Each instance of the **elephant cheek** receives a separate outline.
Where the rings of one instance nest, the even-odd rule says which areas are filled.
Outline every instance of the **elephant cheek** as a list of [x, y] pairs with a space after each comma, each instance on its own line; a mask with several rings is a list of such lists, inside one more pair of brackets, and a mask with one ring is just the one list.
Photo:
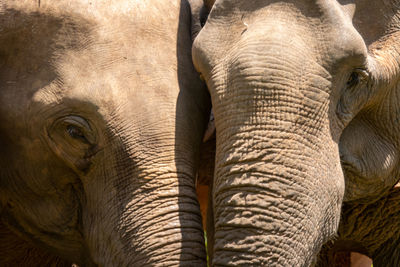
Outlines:
[[346, 181], [345, 201], [371, 202], [376, 200], [390, 190], [398, 182], [397, 167], [399, 160], [399, 154], [393, 143], [384, 138], [378, 133], [384, 131], [375, 129], [362, 115], [358, 116], [346, 127], [340, 140], [340, 149], [341, 159]]

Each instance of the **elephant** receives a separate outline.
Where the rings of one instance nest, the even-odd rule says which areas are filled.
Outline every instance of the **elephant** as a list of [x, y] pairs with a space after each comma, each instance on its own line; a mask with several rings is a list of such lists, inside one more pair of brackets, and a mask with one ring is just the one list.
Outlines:
[[18, 266], [22, 266], [26, 267], [31, 266], [62, 267], [74, 267], [70, 261], [61, 258], [55, 255], [49, 251], [42, 249], [35, 245], [30, 242], [28, 242], [12, 231], [0, 220], [0, 261], [1, 265], [7, 267]]
[[129, 1], [7, 0], [0, 4], [0, 231], [0, 266], [69, 266], [73, 263], [82, 266], [206, 266], [204, 236], [195, 188], [195, 177], [200, 147], [210, 111], [210, 97], [192, 62], [191, 15], [189, 3], [183, 0], [161, 1], [156, 0]]
[[383, 1], [347, 0], [332, 1], [328, 0], [259, 0], [249, 1], [205, 0], [203, 8], [209, 11], [202, 19], [207, 21], [194, 40], [192, 54], [194, 65], [207, 84], [211, 97], [216, 129], [216, 153], [214, 178], [211, 185], [207, 230], [208, 250], [213, 266], [309, 266], [315, 263], [317, 254], [323, 244], [334, 237], [337, 231], [343, 202], [371, 203], [386, 194], [398, 182], [400, 150], [399, 135], [400, 41], [400, 2], [396, 0]]
[[[374, 266], [400, 266], [400, 226], [399, 222], [400, 216], [400, 210], [399, 206], [400, 200], [400, 187], [397, 185], [386, 194], [376, 201], [369, 203], [345, 202], [342, 209], [342, 215], [337, 236], [332, 240], [324, 245], [319, 255], [316, 266], [333, 266], [332, 262], [348, 260], [350, 252], [357, 252], [372, 258]], [[347, 264], [335, 265], [336, 266], [352, 266], [348, 261]], [[370, 267], [372, 264], [364, 265]]]

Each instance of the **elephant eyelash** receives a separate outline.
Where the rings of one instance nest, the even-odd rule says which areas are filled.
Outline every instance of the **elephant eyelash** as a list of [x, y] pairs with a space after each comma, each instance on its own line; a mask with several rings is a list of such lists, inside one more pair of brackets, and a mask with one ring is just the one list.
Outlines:
[[67, 131], [70, 136], [71, 137], [75, 139], [81, 140], [83, 142], [89, 144], [89, 142], [85, 136], [84, 132], [78, 127], [74, 125], [68, 125], [66, 128]]
[[93, 145], [97, 142], [96, 133], [92, 129], [91, 124], [84, 118], [77, 115], [70, 115], [68, 116], [59, 118], [55, 121], [51, 127], [50, 131], [56, 133], [60, 134], [65, 137], [68, 137], [87, 145]]
[[352, 87], [356, 85], [357, 83], [358, 85], [359, 80], [359, 76], [357, 72], [352, 72], [346, 84], [348, 87]]

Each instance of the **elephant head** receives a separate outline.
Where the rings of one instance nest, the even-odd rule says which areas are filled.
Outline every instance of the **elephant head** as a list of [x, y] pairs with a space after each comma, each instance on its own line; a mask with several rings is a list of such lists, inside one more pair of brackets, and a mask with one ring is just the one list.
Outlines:
[[344, 130], [340, 140], [340, 149], [342, 165], [346, 177], [345, 197], [346, 201], [356, 200], [357, 203], [374, 201], [385, 195], [398, 182], [400, 175], [400, 107], [399, 103], [400, 99], [400, 46], [399, 42], [400, 36], [400, 1], [396, 0], [388, 1], [372, 1], [358, 0], [349, 2], [355, 6], [353, 22], [354, 26], [361, 35], [368, 49], [370, 66], [369, 71], [373, 78], [370, 86], [375, 93], [373, 99], [366, 105], [362, 109]]
[[[209, 213], [212, 218], [208, 228], [209, 253], [215, 265], [309, 266], [322, 244], [336, 234], [342, 200], [373, 196], [391, 187], [395, 182], [395, 176], [387, 177], [398, 172], [398, 123], [392, 124], [398, 119], [399, 44], [394, 41], [399, 37], [399, 5], [398, 1], [340, 1], [317, 0], [247, 1], [205, 1], [205, 6], [212, 6], [206, 23], [193, 43], [193, 58], [195, 66], [207, 83], [212, 100], [216, 131], [216, 156], [214, 180], [212, 186], [212, 208]], [[387, 157], [366, 168], [368, 163], [383, 155]], [[346, 177], [346, 194], [345, 182], [341, 164], [342, 159]], [[387, 172], [379, 176], [384, 167]], [[370, 15], [379, 9], [378, 15]]]
[[205, 265], [204, 241], [200, 214], [194, 186], [194, 177], [198, 152], [209, 111], [209, 96], [193, 66], [191, 57], [190, 10], [187, 3], [179, 0], [164, 2], [156, 1], [40, 1], [9, 1], [0, 5], [0, 198], [1, 220], [13, 233], [40, 248], [81, 266], [164, 266], [194, 264]]

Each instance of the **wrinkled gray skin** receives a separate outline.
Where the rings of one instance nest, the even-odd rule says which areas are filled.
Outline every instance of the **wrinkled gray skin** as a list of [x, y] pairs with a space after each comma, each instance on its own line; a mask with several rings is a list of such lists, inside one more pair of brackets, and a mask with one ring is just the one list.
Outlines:
[[[343, 258], [349, 255], [349, 251], [356, 251], [370, 257], [373, 261], [373, 266], [383, 267], [394, 266], [400, 266], [400, 188], [396, 186], [378, 200], [370, 204], [350, 202], [343, 204], [342, 211], [342, 215], [339, 226], [338, 233], [335, 239], [325, 244], [319, 254], [319, 260], [316, 266], [321, 267], [329, 267], [334, 266], [347, 267], [352, 265], [348, 264], [332, 264], [340, 259], [343, 263]], [[371, 267], [371, 264], [365, 266]]]
[[2, 1], [0, 9], [0, 200], [2, 233], [8, 230], [14, 239], [2, 243], [0, 265], [5, 267], [19, 262], [12, 258], [14, 251], [18, 256], [22, 245], [33, 244], [38, 249], [82, 266], [205, 266], [204, 242], [199, 209], [194, 188], [195, 162], [208, 116], [208, 94], [193, 67], [191, 57], [190, 9], [186, 1], [73, 1]]
[[[398, 179], [400, 150], [399, 97], [400, 56], [399, 1], [339, 1], [318, 0], [274, 1], [270, 0], [240, 1], [216, 0], [205, 25], [196, 38], [193, 47], [194, 64], [207, 83], [212, 99], [216, 130], [216, 161], [208, 229], [208, 243], [213, 265], [309, 266], [322, 245], [335, 234], [338, 226], [342, 200], [370, 201], [377, 198], [392, 187]], [[206, 1], [205, 6], [212, 6], [214, 1]], [[346, 184], [341, 166], [341, 159], [346, 178]]]

